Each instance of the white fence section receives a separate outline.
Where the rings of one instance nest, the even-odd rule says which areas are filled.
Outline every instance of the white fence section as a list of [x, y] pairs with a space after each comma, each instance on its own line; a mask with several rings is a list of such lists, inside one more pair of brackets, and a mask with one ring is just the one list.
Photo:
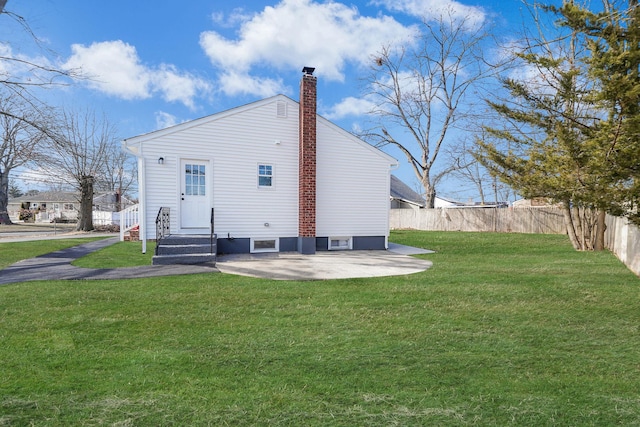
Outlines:
[[119, 225], [120, 221], [120, 216], [119, 212], [99, 211], [93, 211], [93, 224], [101, 226], [114, 225]]
[[139, 225], [139, 204], [135, 204], [119, 212], [120, 220], [120, 241], [124, 241], [125, 232], [129, 231], [135, 226]]

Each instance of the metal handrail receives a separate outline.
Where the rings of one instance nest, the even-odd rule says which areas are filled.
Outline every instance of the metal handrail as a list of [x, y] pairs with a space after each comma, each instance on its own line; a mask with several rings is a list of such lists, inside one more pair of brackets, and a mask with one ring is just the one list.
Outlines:
[[214, 237], [214, 208], [211, 208], [210, 219], [210, 253], [212, 253], [213, 255]]
[[158, 255], [158, 249], [160, 240], [170, 234], [170, 207], [161, 207], [158, 212], [155, 223], [156, 225], [156, 245], [155, 254]]

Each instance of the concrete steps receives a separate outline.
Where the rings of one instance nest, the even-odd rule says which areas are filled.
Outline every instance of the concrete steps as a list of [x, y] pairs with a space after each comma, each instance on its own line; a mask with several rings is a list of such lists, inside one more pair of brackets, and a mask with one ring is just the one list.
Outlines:
[[210, 235], [169, 235], [156, 243], [156, 253], [152, 259], [153, 265], [192, 264], [198, 264], [207, 263], [215, 265], [217, 248], [216, 240], [216, 236], [214, 235], [212, 248]]

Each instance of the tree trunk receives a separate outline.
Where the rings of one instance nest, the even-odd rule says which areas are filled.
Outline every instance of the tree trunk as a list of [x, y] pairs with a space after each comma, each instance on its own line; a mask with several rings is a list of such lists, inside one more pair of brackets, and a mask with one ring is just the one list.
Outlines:
[[81, 177], [81, 189], [80, 208], [77, 229], [79, 231], [90, 231], [94, 229], [92, 220], [93, 208], [93, 185], [94, 177], [85, 175]]
[[605, 219], [606, 221], [606, 212], [603, 210], [599, 210], [597, 214], [596, 233], [594, 246], [594, 250], [601, 251], [605, 249], [605, 238], [606, 224]]
[[568, 236], [575, 250], [582, 250], [582, 247], [578, 238], [574, 224], [570, 204], [567, 200], [562, 203], [562, 209], [564, 216], [564, 221]]
[[428, 208], [434, 208], [436, 194], [435, 187], [427, 180], [429, 179], [423, 179], [423, 187], [425, 191], [425, 207]]
[[0, 224], [12, 224], [9, 216], [8, 209], [9, 185], [9, 181], [8, 170], [5, 169], [4, 171], [0, 171]]

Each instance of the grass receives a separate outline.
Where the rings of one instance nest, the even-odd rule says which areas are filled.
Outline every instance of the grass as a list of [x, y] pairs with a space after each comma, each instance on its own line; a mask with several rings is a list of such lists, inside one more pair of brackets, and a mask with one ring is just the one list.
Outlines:
[[297, 425], [378, 426], [401, 425], [520, 425], [525, 426], [640, 425], [640, 280], [609, 253], [576, 253], [563, 236], [400, 231], [391, 235], [394, 242], [435, 249], [438, 253], [422, 256], [435, 262], [432, 270], [409, 276], [312, 282], [283, 282], [219, 274], [112, 281], [59, 281], [33, 282], [0, 287], [0, 425]]
[[117, 268], [147, 265], [151, 265], [152, 261], [152, 257], [155, 249], [155, 242], [147, 242], [147, 248], [146, 253], [142, 254], [142, 243], [139, 241], [126, 241], [120, 242], [113, 245], [92, 253], [73, 262], [72, 264], [79, 267], [90, 268]]

